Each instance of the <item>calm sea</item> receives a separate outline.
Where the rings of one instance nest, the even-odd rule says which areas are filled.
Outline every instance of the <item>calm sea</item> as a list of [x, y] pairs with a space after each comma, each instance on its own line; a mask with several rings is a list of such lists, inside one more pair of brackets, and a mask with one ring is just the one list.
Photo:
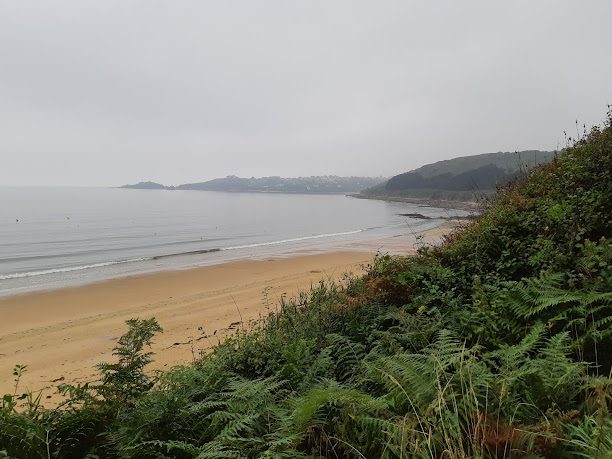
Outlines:
[[74, 285], [121, 276], [161, 270], [187, 268], [246, 258], [262, 258], [299, 252], [315, 252], [348, 247], [350, 243], [421, 231], [439, 224], [440, 220], [415, 220], [397, 214], [418, 212], [433, 217], [449, 216], [447, 210], [408, 204], [356, 199], [340, 195], [315, 195], [114, 189], [110, 188], [29, 187], [0, 187], [0, 295]]

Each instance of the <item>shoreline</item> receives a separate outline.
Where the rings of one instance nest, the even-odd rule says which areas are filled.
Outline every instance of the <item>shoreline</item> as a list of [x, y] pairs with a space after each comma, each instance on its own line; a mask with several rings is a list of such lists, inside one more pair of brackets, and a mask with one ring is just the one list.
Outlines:
[[[260, 242], [211, 247], [202, 249], [189, 248], [163, 253], [138, 254], [131, 258], [127, 255], [117, 254], [117, 258], [104, 261], [84, 261], [80, 264], [50, 268], [33, 268], [29, 271], [0, 274], [0, 298], [35, 292], [41, 292], [86, 285], [107, 280], [157, 272], [182, 270], [214, 265], [247, 259], [266, 259], [292, 256], [297, 253], [302, 254], [315, 254], [345, 251], [353, 251], [357, 246], [369, 250], [376, 243], [404, 236], [409, 237], [416, 233], [427, 233], [448, 224], [449, 218], [443, 216], [429, 217], [424, 215], [411, 213], [397, 213], [396, 215], [421, 220], [414, 229], [407, 222], [400, 233], [371, 235], [369, 232], [378, 228], [376, 227], [332, 233], [315, 234], [291, 238]], [[451, 221], [464, 219], [462, 216]]]
[[[0, 394], [13, 392], [12, 368], [17, 364], [29, 366], [21, 381], [20, 390], [43, 391], [43, 403], [50, 407], [62, 400], [53, 388], [62, 383], [82, 383], [96, 380], [98, 374], [95, 365], [113, 359], [111, 352], [117, 340], [125, 331], [125, 319], [156, 317], [165, 332], [155, 337], [152, 350], [155, 354], [151, 369], [160, 370], [191, 363], [202, 353], [238, 328], [243, 327], [275, 308], [280, 297], [294, 297], [322, 280], [338, 280], [344, 273], [363, 274], [363, 264], [370, 263], [378, 251], [408, 255], [416, 250], [409, 239], [395, 237], [388, 239], [355, 244], [343, 251], [336, 250], [323, 253], [296, 253], [264, 259], [245, 259], [201, 267], [148, 273], [110, 279], [78, 286], [22, 293], [0, 297], [0, 311], [4, 319], [0, 322]], [[453, 227], [448, 222], [422, 233], [428, 243], [436, 243]]]
[[115, 360], [111, 354], [118, 338], [126, 331], [125, 320], [137, 317], [143, 318], [156, 317], [165, 332], [154, 338], [152, 350], [155, 354], [151, 369], [167, 369], [176, 365], [190, 364], [204, 351], [239, 327], [244, 326], [274, 308], [281, 296], [292, 297], [323, 279], [339, 279], [345, 272], [362, 273], [361, 265], [371, 261], [375, 254], [367, 252], [341, 252], [317, 255], [302, 255], [264, 260], [245, 260], [183, 270], [159, 272], [113, 279], [80, 286], [47, 291], [26, 293], [0, 298], [0, 311], [3, 317], [0, 327], [0, 394], [13, 392], [12, 368], [17, 364], [28, 366], [19, 390], [44, 391], [42, 400], [52, 405], [60, 399], [53, 389], [59, 383], [82, 383], [97, 379], [97, 363]]
[[375, 200], [393, 202], [400, 202], [426, 206], [427, 207], [435, 207], [445, 209], [449, 209], [469, 211], [479, 211], [481, 206], [478, 202], [468, 201], [462, 201], [440, 200], [424, 198], [393, 196], [368, 195], [356, 194], [347, 194], [346, 196], [359, 199]]

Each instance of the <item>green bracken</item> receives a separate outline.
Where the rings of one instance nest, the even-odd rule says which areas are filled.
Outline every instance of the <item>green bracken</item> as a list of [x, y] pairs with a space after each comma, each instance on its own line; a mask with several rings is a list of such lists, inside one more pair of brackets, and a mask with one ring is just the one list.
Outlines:
[[612, 116], [610, 112], [606, 123], [575, 141], [552, 161], [531, 171], [526, 179], [502, 187], [481, 219], [451, 233], [440, 247], [424, 247], [412, 258], [378, 255], [364, 277], [348, 277], [337, 283], [323, 283], [292, 301], [284, 301], [249, 331], [240, 330], [195, 364], [149, 377], [144, 369], [153, 356], [145, 350], [156, 332], [161, 331], [154, 319], [130, 321], [116, 349], [118, 363], [100, 365], [101, 383], [60, 387], [68, 400], [57, 409], [45, 410], [32, 394], [5, 396], [0, 413], [0, 457], [37, 458], [298, 458], [612, 458], [612, 313], [610, 232], [612, 215]]

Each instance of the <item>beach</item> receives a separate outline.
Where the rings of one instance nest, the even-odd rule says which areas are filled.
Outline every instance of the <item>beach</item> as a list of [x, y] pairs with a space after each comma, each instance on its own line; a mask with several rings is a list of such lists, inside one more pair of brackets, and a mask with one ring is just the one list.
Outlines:
[[[337, 280], [345, 273], [360, 274], [378, 251], [408, 254], [415, 251], [414, 240], [392, 238], [385, 240], [356, 244], [349, 250], [315, 254], [296, 254], [262, 260], [243, 260], [196, 268], [159, 272], [113, 279], [80, 286], [28, 293], [0, 298], [0, 393], [13, 392], [12, 368], [17, 364], [28, 366], [20, 384], [20, 390], [43, 391], [43, 403], [51, 406], [59, 400], [54, 387], [62, 383], [81, 383], [97, 380], [96, 364], [113, 360], [112, 350], [118, 339], [127, 329], [125, 321], [131, 318], [156, 318], [165, 331], [154, 338], [152, 350], [155, 354], [151, 369], [167, 369], [177, 365], [189, 364], [229, 334], [275, 309], [281, 296], [292, 297], [323, 280]], [[437, 243], [451, 225], [447, 223], [424, 233], [426, 243]]]

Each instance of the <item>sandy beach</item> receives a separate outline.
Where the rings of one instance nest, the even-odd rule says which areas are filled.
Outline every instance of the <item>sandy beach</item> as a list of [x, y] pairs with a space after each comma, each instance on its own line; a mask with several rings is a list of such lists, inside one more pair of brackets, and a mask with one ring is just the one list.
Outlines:
[[[91, 381], [97, 378], [96, 363], [113, 360], [111, 352], [118, 338], [126, 329], [125, 320], [136, 317], [142, 318], [155, 317], [165, 331], [154, 339], [154, 369], [166, 369], [176, 365], [191, 363], [202, 352], [234, 330], [274, 308], [282, 294], [291, 297], [324, 279], [336, 279], [348, 272], [359, 274], [378, 250], [398, 253], [409, 253], [415, 250], [411, 241], [397, 239], [359, 244], [353, 250], [311, 255], [301, 255], [263, 260], [245, 260], [198, 268], [162, 272], [115, 279], [76, 287], [17, 295], [0, 298], [0, 394], [11, 392], [13, 384], [12, 369], [15, 364], [28, 365], [19, 390], [43, 391], [43, 400], [50, 405], [56, 402], [55, 386], [63, 382], [72, 383]], [[449, 227], [448, 223], [425, 233], [426, 240], [434, 244]]]

